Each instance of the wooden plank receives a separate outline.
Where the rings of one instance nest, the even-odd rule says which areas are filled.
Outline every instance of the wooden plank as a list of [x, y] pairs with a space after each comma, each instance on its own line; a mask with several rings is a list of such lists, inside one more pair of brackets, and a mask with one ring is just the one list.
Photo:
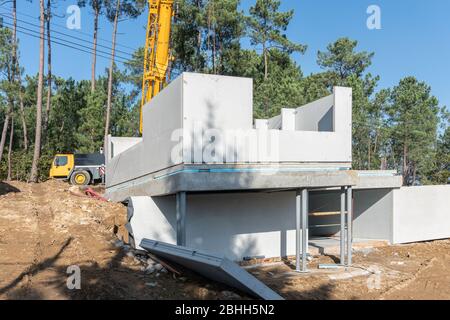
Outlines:
[[313, 216], [325, 216], [340, 215], [340, 211], [332, 211], [330, 212], [312, 212], [308, 215]]

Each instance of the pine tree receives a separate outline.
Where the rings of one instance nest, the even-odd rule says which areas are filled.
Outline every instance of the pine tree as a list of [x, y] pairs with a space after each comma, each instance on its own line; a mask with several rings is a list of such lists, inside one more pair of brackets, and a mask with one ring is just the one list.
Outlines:
[[415, 184], [420, 177], [422, 183], [427, 183], [427, 176], [432, 165], [433, 160], [435, 156], [435, 147], [437, 135], [437, 129], [439, 121], [439, 110], [437, 98], [431, 95], [431, 89], [425, 82], [419, 82], [415, 77], [406, 77], [400, 81], [398, 85], [392, 89], [390, 100], [390, 104], [387, 109], [387, 115], [391, 131], [392, 149], [395, 156], [397, 166], [401, 171], [403, 176], [404, 184], [409, 185]]
[[44, 66], [44, 42], [45, 20], [45, 15], [44, 0], [40, 0], [40, 43], [39, 66], [39, 72], [38, 83], [37, 96], [36, 119], [35, 138], [34, 151], [31, 171], [30, 182], [37, 182], [39, 177], [38, 176], [38, 167], [41, 150], [41, 141], [42, 119], [42, 106]]
[[[317, 61], [318, 65], [326, 71], [322, 73], [314, 76], [306, 82], [309, 87], [313, 86], [314, 92], [321, 94], [327, 92], [332, 93], [333, 86], [347, 86], [353, 88], [353, 142], [353, 167], [356, 169], [372, 169], [375, 164], [379, 162], [378, 155], [373, 152], [381, 142], [379, 139], [379, 129], [381, 125], [381, 118], [382, 110], [379, 110], [380, 104], [380, 100], [374, 104], [373, 95], [379, 79], [379, 76], [373, 77], [370, 73], [366, 73], [374, 54], [363, 51], [356, 52], [357, 42], [346, 38], [340, 38], [327, 46], [327, 50], [323, 52], [319, 51]], [[309, 92], [310, 98], [316, 99], [320, 97]]]
[[[92, 51], [91, 74], [91, 92], [95, 91], [96, 81], [96, 75], [97, 53], [98, 34], [99, 24], [99, 20], [100, 16], [103, 12], [104, 6], [104, 0], [89, 0], [89, 4], [92, 9], [94, 13], [94, 28], [92, 46], [93, 46]], [[79, 0], [77, 4], [81, 7], [86, 7], [88, 0]]]
[[247, 20], [251, 44], [257, 46], [261, 46], [264, 59], [264, 80], [267, 80], [269, 75], [269, 60], [271, 49], [275, 48], [289, 53], [298, 52], [304, 53], [306, 50], [306, 46], [290, 41], [284, 33], [293, 17], [294, 9], [287, 12], [279, 12], [280, 2], [279, 0], [257, 0], [255, 5], [250, 8], [250, 15]]

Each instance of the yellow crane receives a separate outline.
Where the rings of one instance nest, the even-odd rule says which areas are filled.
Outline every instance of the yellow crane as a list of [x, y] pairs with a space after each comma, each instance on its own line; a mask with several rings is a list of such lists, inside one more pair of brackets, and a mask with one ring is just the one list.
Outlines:
[[155, 96], [159, 93], [162, 88], [166, 85], [169, 75], [169, 64], [172, 58], [170, 54], [170, 41], [171, 25], [173, 14], [173, 8], [174, 0], [148, 0], [149, 9], [144, 56], [144, 67], [142, 89], [142, 96], [140, 112], [140, 132], [142, 135], [143, 123], [143, 106], [147, 103]]

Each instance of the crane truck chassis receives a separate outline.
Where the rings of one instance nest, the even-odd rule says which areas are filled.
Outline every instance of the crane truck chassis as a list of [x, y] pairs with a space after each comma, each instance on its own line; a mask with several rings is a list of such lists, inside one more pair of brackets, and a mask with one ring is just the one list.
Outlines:
[[88, 185], [98, 181], [104, 180], [105, 166], [105, 159], [104, 154], [98, 153], [93, 153], [91, 154], [59, 154], [55, 155], [50, 171], [50, 178], [60, 179], [68, 181], [74, 185]]

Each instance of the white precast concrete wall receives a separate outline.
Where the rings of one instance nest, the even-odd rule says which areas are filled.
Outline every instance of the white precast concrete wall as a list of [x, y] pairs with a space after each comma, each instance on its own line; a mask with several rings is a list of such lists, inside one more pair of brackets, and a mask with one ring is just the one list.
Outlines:
[[[237, 260], [252, 256], [281, 257], [295, 254], [295, 192], [287, 191], [275, 193], [239, 193], [187, 194], [186, 243], [188, 247], [203, 250]], [[395, 189], [356, 190], [354, 194], [353, 238], [387, 240], [393, 243], [405, 243], [438, 239], [450, 237], [450, 186], [432, 186]], [[133, 197], [133, 204], [137, 210], [132, 225], [137, 245], [143, 237], [176, 244], [176, 200], [174, 195], [166, 197]], [[310, 211], [339, 211], [339, 191], [318, 191], [310, 193]], [[339, 227], [313, 229], [312, 224], [334, 224], [340, 221], [338, 216], [310, 217], [309, 236], [338, 234]]]
[[[334, 131], [334, 106], [335, 102], [334, 95], [331, 95], [296, 109], [295, 120], [295, 126], [296, 130], [309, 131]], [[338, 120], [342, 120], [342, 118]]]
[[[143, 110], [143, 137], [141, 142], [130, 144], [107, 163], [106, 182], [107, 188], [119, 185], [183, 163], [188, 164], [202, 164], [225, 163], [229, 164], [288, 163], [330, 163], [342, 163], [342, 167], [349, 168], [351, 160], [351, 140], [352, 92], [350, 88], [334, 87], [334, 94], [298, 109], [282, 109], [282, 115], [269, 119], [266, 123], [258, 121], [258, 129], [253, 129], [252, 79], [189, 73], [183, 73], [156, 96]], [[314, 122], [313, 127], [305, 127], [306, 122]]]
[[130, 223], [136, 247], [142, 249], [139, 245], [143, 238], [152, 239], [172, 244], [176, 244], [176, 203], [175, 196], [159, 197], [160, 198], [154, 197], [141, 196], [141, 197], [131, 197], [133, 215], [130, 222]]
[[353, 234], [354, 238], [369, 239], [387, 240], [392, 243], [392, 226], [393, 212], [392, 208], [393, 194], [392, 189], [367, 189], [365, 190], [355, 190], [354, 195], [354, 207]]
[[162, 91], [148, 104], [144, 106], [143, 111], [144, 122], [143, 123], [143, 134], [142, 141], [134, 145], [110, 160], [106, 167], [106, 183], [107, 187], [119, 184], [151, 173], [159, 169], [166, 168], [178, 164], [173, 162], [171, 156], [171, 152], [178, 143], [178, 140], [172, 138], [173, 133], [182, 128], [182, 90], [183, 78], [179, 77], [171, 83]]
[[450, 186], [426, 186], [406, 187], [399, 189], [393, 191], [393, 243], [405, 243], [446, 238], [450, 238]]
[[112, 158], [119, 155], [119, 154], [124, 152], [133, 146], [142, 141], [142, 138], [130, 137], [113, 137], [109, 136], [108, 151], [107, 149], [108, 158], [107, 156], [108, 161]]
[[[272, 193], [225, 193], [187, 194], [186, 235], [186, 245], [191, 248], [204, 250], [216, 254], [223, 255], [233, 260], [241, 260], [245, 257], [257, 256], [274, 257], [281, 257], [295, 255], [295, 192], [291, 191]], [[140, 209], [136, 214], [132, 227], [136, 234], [137, 244], [144, 237], [155, 240], [176, 244], [176, 200], [174, 196], [167, 197], [133, 197], [133, 206]], [[382, 207], [385, 203], [384, 199], [389, 190], [359, 190], [355, 194], [355, 214], [354, 229], [359, 238], [390, 240], [389, 235], [382, 232], [389, 231], [389, 221], [383, 218], [385, 212]], [[323, 211], [333, 210], [339, 210], [339, 192], [310, 192], [310, 207], [313, 212], [319, 208]], [[310, 217], [309, 225], [320, 224], [339, 223], [339, 215], [329, 217]], [[318, 229], [309, 228], [309, 236], [320, 235], [324, 232], [322, 228]], [[325, 233], [329, 235], [338, 233], [339, 227], [330, 227]], [[378, 217], [382, 219], [375, 223], [375, 228], [368, 233], [364, 232], [366, 226], [370, 227]], [[365, 217], [365, 222], [360, 223], [361, 217]]]
[[201, 248], [208, 251], [222, 254], [233, 260], [241, 260], [245, 257], [257, 256], [276, 257], [291, 255], [295, 255], [295, 192], [290, 192], [277, 193], [214, 194], [198, 195], [189, 195], [188, 202], [187, 219], [188, 223], [187, 232], [187, 245], [196, 248]]
[[[381, 189], [354, 190], [353, 194], [354, 198], [353, 219], [353, 234], [354, 238], [392, 241], [392, 189], [380, 188]], [[310, 192], [310, 212], [340, 212], [340, 191], [329, 191]], [[336, 214], [328, 216], [312, 216], [309, 220], [310, 225], [322, 225], [318, 228], [310, 227], [310, 233], [313, 236], [322, 236], [339, 235], [340, 227], [336, 225], [340, 224], [340, 215]]]
[[[191, 248], [204, 250], [211, 253], [222, 255], [233, 260], [241, 260], [247, 256], [254, 256], [277, 257], [295, 254], [295, 192], [283, 192], [281, 193], [239, 193], [205, 194], [192, 194], [187, 196], [186, 235], [186, 245]], [[176, 244], [176, 200], [174, 196], [167, 197], [132, 197], [135, 210], [134, 217], [131, 224], [137, 245], [145, 238]]]

